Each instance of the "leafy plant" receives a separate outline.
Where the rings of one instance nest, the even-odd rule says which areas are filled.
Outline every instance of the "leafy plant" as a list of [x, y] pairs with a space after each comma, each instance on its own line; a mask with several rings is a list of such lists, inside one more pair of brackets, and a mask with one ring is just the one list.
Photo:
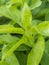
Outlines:
[[0, 65], [49, 65], [49, 0], [0, 0]]

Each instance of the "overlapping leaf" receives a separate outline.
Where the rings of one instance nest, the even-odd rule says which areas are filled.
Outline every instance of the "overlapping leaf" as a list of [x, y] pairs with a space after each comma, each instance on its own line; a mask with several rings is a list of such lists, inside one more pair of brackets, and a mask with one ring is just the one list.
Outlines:
[[7, 17], [14, 21], [15, 23], [19, 23], [18, 22], [20, 23], [20, 12], [19, 11], [16, 7], [12, 6], [8, 7], [10, 6], [6, 5], [5, 6], [1, 6], [0, 9], [0, 15]]
[[[13, 52], [11, 55], [6, 58], [5, 62], [10, 65], [19, 65], [18, 61], [15, 55], [14, 54]], [[6, 45], [4, 45], [2, 50], [2, 54], [6, 53], [7, 50], [8, 52], [9, 47], [8, 47], [6, 48], [6, 47]], [[11, 62], [12, 59], [12, 64]], [[4, 49], [7, 48], [6, 49], [6, 50]]]
[[[14, 41], [12, 45], [12, 43], [7, 45], [5, 48], [4, 54], [2, 56], [2, 60], [4, 60], [5, 59], [13, 53], [24, 41], [23, 37], [24, 38], [23, 36], [22, 39], [20, 39], [17, 43], [16, 41], [14, 45]], [[10, 45], [11, 45], [11, 46], [10, 47]], [[8, 49], [7, 50], [7, 48], [8, 48]]]

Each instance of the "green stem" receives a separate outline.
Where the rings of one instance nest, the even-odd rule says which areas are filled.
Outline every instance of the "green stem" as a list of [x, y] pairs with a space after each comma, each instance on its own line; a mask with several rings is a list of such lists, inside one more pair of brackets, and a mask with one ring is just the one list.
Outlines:
[[12, 48], [8, 51], [7, 52], [2, 58], [2, 62], [3, 61], [11, 54], [23, 43], [24, 43], [24, 35]]

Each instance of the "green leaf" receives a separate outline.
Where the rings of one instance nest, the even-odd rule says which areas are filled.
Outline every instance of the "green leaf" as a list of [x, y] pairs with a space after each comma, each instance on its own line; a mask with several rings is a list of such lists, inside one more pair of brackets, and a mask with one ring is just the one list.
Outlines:
[[42, 21], [38, 20], [34, 19], [36, 20], [32, 20], [32, 25], [35, 26], [37, 25]]
[[11, 35], [9, 34], [7, 35], [0, 35], [0, 44], [2, 44], [9, 43], [7, 44], [12, 43], [19, 40], [19, 38]]
[[26, 3], [25, 3], [23, 8], [22, 11], [22, 24], [25, 28], [25, 29], [30, 26], [31, 26], [32, 17], [30, 9]]
[[31, 0], [30, 7], [32, 9], [34, 9], [40, 6], [42, 2], [41, 0]]
[[45, 44], [43, 36], [39, 36], [39, 37], [36, 44], [35, 45], [32, 49], [28, 56], [27, 65], [39, 65], [40, 62], [44, 51], [44, 45], [45, 47], [44, 43]]
[[[15, 54], [19, 61], [20, 65], [26, 65], [27, 61], [27, 54], [26, 54], [23, 52], [16, 52]], [[22, 61], [22, 59], [23, 59], [23, 60]]]
[[[36, 15], [36, 18], [38, 18], [42, 16], [45, 16], [48, 11], [49, 13], [49, 8], [44, 8], [38, 12], [38, 15]], [[35, 13], [35, 12], [34, 11], [34, 13]], [[43, 17], [43, 19], [44, 19], [44, 18]]]
[[4, 16], [12, 20], [16, 23], [19, 23], [19, 25], [21, 20], [20, 19], [20, 12], [16, 7], [12, 6], [4, 5], [6, 6], [1, 6], [0, 9], [0, 15]]
[[29, 0], [21, 0], [24, 2], [22, 3], [27, 3], [28, 5]]
[[25, 46], [25, 42], [24, 44], [19, 47], [18, 47], [16, 51], [28, 51], [32, 48], [30, 47], [26, 45]]
[[[10, 65], [19, 65], [19, 63], [15, 55], [14, 54], [13, 52], [11, 55], [7, 57], [5, 61], [7, 62], [5, 63], [8, 63]], [[6, 47], [6, 45], [4, 45], [2, 50], [2, 54], [7, 53], [5, 52], [9, 50], [9, 47], [8, 47], [6, 48]], [[12, 59], [12, 64], [11, 62]], [[6, 50], [4, 49], [7, 48], [6, 49]]]
[[[20, 38], [10, 35], [6, 34], [8, 35], [0, 35], [0, 45], [2, 44], [6, 44], [7, 42], [7, 48], [9, 45], [9, 50], [15, 43], [16, 45], [17, 40], [18, 42]], [[18, 47], [16, 51], [26, 51], [31, 49], [32, 45], [29, 45], [31, 44], [27, 41], [29, 40], [23, 39], [25, 40], [24, 44], [19, 47]], [[2, 49], [0, 46], [0, 50]], [[5, 50], [6, 50], [6, 49], [5, 48]]]
[[[0, 35], [0, 44], [6, 44], [7, 42], [7, 46], [10, 46], [9, 50], [17, 41], [19, 41], [20, 38], [10, 35], [6, 34], [8, 35]], [[18, 47], [16, 51], [26, 51], [31, 49], [32, 45], [30, 45], [30, 44], [26, 37], [25, 37], [24, 41], [25, 40], [24, 44], [19, 47]], [[0, 51], [2, 49], [0, 46]]]
[[19, 3], [23, 1], [21, 0], [11, 0], [11, 2], [15, 3]]
[[18, 4], [18, 3], [22, 5], [25, 3], [28, 3], [28, 0], [11, 0], [11, 3], [15, 4], [14, 3]]
[[[12, 46], [10, 46], [10, 43], [7, 47], [6, 45], [5, 52], [2, 56], [2, 60], [4, 60], [5, 59], [13, 53], [24, 41], [24, 37], [22, 37], [19, 41], [14, 44], [11, 43]], [[9, 48], [8, 51], [7, 50], [6, 52], [7, 48]]]
[[18, 4], [19, 6], [19, 4], [23, 5], [23, 4], [22, 0], [10, 0], [12, 4]]
[[4, 61], [2, 63], [0, 60], [0, 65], [10, 65]]
[[29, 39], [31, 44], [33, 44], [33, 40], [32, 33], [32, 25], [31, 20], [32, 22], [32, 17], [30, 9], [26, 3], [25, 3], [23, 8], [22, 11], [22, 25], [25, 30], [25, 33], [28, 38]]
[[49, 21], [45, 21], [43, 22], [38, 25], [37, 24], [37, 29], [38, 33], [39, 33], [45, 36], [49, 36]]
[[[15, 55], [13, 54], [11, 54], [7, 59], [6, 57], [6, 62], [10, 64], [11, 65], [19, 65], [19, 63]], [[11, 60], [12, 60], [12, 61], [11, 62]]]
[[12, 25], [0, 25], [0, 34], [7, 33], [14, 33], [23, 34], [24, 33], [23, 29], [19, 27], [17, 28], [16, 28]]
[[49, 0], [47, 0], [48, 1], [49, 3]]
[[45, 44], [45, 50], [41, 61], [41, 65], [48, 65], [49, 63], [49, 39]]

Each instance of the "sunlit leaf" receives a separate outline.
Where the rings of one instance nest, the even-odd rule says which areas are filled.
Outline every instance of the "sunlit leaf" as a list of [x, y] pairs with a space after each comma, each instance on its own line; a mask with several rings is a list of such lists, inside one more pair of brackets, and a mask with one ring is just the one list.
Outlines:
[[40, 63], [43, 53], [45, 44], [44, 39], [42, 36], [39, 36], [39, 38], [37, 42], [33, 48], [32, 49], [28, 56], [27, 65], [38, 65]]
[[49, 21], [45, 21], [41, 23], [37, 26], [37, 31], [41, 34], [47, 36], [49, 36]]
[[[5, 61], [7, 62], [5, 63], [8, 63], [10, 65], [19, 65], [18, 61], [15, 55], [12, 53], [11, 55], [7, 57]], [[7, 49], [5, 44], [2, 51], [2, 54], [7, 53], [5, 52], [9, 50], [9, 47], [7, 47]], [[12, 64], [11, 62], [12, 59]], [[5, 49], [6, 47], [6, 51]]]

